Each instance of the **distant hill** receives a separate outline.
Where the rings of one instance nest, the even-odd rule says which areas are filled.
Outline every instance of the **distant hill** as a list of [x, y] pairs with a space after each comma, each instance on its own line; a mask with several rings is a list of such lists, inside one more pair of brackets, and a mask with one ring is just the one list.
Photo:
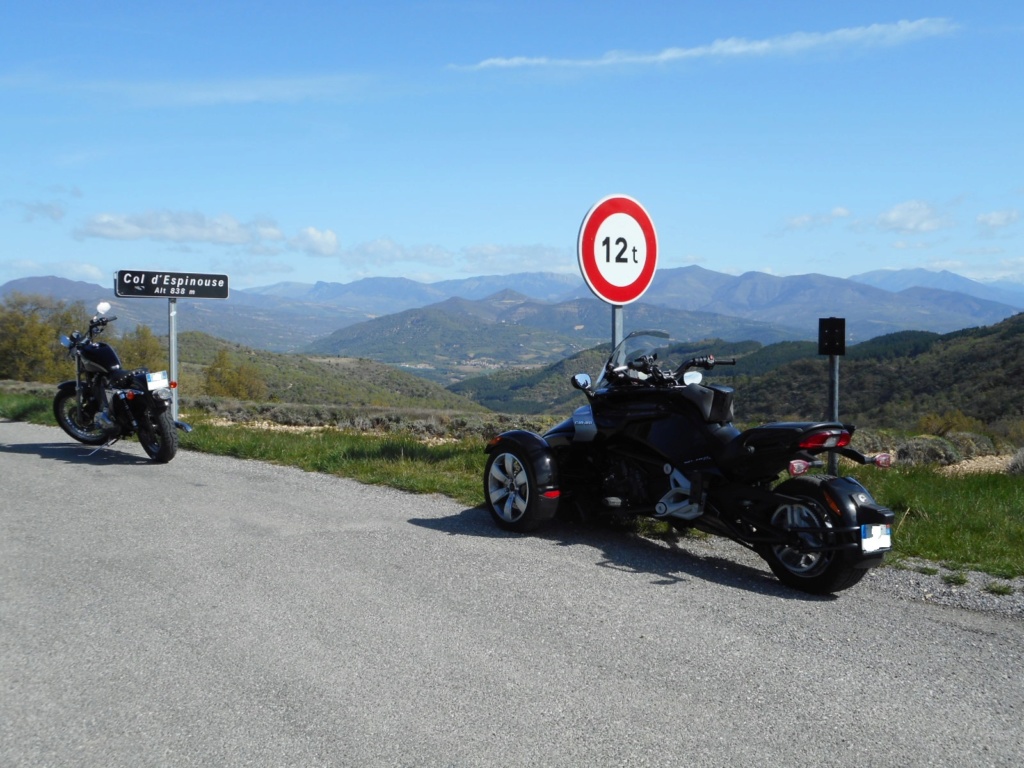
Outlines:
[[[909, 329], [943, 334], [962, 328], [989, 325], [1013, 315], [1024, 302], [1024, 285], [1015, 293], [1012, 286], [986, 286], [951, 274], [909, 270], [861, 274], [862, 281], [811, 275], [780, 277], [754, 272], [734, 277], [695, 266], [661, 269], [640, 302], [628, 306], [623, 313], [628, 323], [666, 326], [681, 338], [720, 337], [734, 339], [741, 328], [751, 328], [749, 338], [768, 343], [784, 339], [816, 340], [818, 317], [846, 317], [850, 343]], [[538, 272], [423, 283], [404, 278], [368, 278], [350, 283], [319, 282], [312, 284], [289, 282], [251, 289], [232, 288], [228, 300], [179, 300], [176, 305], [179, 330], [202, 330], [252, 347], [277, 351], [297, 351], [346, 327], [410, 310], [440, 305], [450, 300], [481, 301], [512, 289], [525, 301], [507, 301], [499, 309], [509, 312], [503, 322], [530, 326], [528, 349], [572, 350], [611, 337], [608, 307], [595, 300], [578, 274]], [[99, 299], [109, 299], [125, 322], [149, 325], [156, 333], [167, 327], [167, 301], [149, 298], [116, 299], [111, 288], [55, 277], [31, 277], [0, 285], [0, 296], [13, 291], [43, 294], [58, 299], [83, 301], [91, 308]], [[663, 309], [676, 313], [675, 319], [654, 320]], [[512, 355], [500, 364], [521, 364], [522, 355]], [[555, 334], [545, 342], [537, 331]], [[1005, 296], [1006, 302], [993, 301], [993, 296]]]
[[1024, 309], [1024, 285], [1011, 286], [1007, 285], [979, 283], [946, 270], [936, 271], [921, 269], [904, 269], [902, 270], [879, 270], [851, 276], [850, 280], [896, 293], [912, 288], [928, 288], [957, 293], [1004, 304], [1020, 309]]
[[[179, 299], [176, 303], [178, 331], [199, 330], [255, 348], [283, 352], [296, 350], [306, 345], [313, 339], [338, 327], [365, 320], [369, 315], [359, 310], [333, 305], [318, 305], [275, 296], [262, 296], [245, 291], [232, 289], [227, 300], [199, 300]], [[116, 298], [112, 288], [53, 276], [17, 279], [0, 286], [0, 298], [11, 293], [39, 294], [67, 301], [82, 301], [90, 312], [102, 300], [110, 301], [123, 329], [145, 324], [158, 334], [166, 335], [168, 327], [168, 301], [160, 298]]]
[[[428, 307], [401, 312], [343, 328], [307, 347], [309, 353], [365, 357], [408, 368], [444, 384], [495, 370], [547, 364], [601, 343], [611, 335], [611, 313], [609, 307], [596, 299], [584, 299], [555, 304], [538, 303], [512, 291], [504, 291], [483, 300], [450, 299]], [[712, 329], [731, 338], [773, 341], [794, 336], [795, 330], [748, 320], [681, 311], [637, 303], [628, 307], [626, 331], [646, 327], [663, 328], [681, 340], [704, 337]]]
[[267, 386], [269, 399], [275, 402], [321, 405], [438, 409], [472, 413], [484, 411], [481, 406], [428, 380], [371, 360], [350, 358], [333, 358], [325, 359], [293, 354], [283, 354], [256, 350], [199, 332], [192, 331], [179, 334], [179, 356], [184, 370], [201, 377], [203, 368], [212, 362], [220, 349], [227, 350], [234, 361], [252, 363]]
[[[895, 334], [848, 348], [848, 355], [840, 361], [840, 416], [855, 423], [885, 427], [912, 427], [920, 416], [958, 411], [1004, 433], [1024, 437], [1024, 388], [1019, 384], [1024, 373], [1024, 314], [1019, 314], [993, 325], [963, 330], [939, 336], [924, 334]], [[796, 417], [817, 418], [825, 413], [827, 400], [827, 366], [822, 359], [803, 359], [780, 366], [765, 375], [737, 385], [736, 417], [751, 421]]]
[[845, 317], [850, 340], [863, 340], [900, 330], [927, 330], [941, 333], [1000, 321], [1018, 311], [1016, 306], [938, 288], [914, 287], [894, 292], [855, 281], [814, 274], [780, 277], [754, 271], [734, 277], [693, 266], [661, 270], [643, 298], [645, 302], [689, 310], [722, 314], [797, 327], [806, 339], [817, 338], [817, 319], [823, 317]]
[[[943, 335], [924, 332], [899, 332], [848, 347], [846, 356], [840, 359], [840, 418], [861, 426], [912, 429], [922, 416], [960, 413], [1018, 441], [1024, 440], [1024, 387], [1019, 386], [1024, 374], [1024, 312], [990, 326], [962, 330]], [[736, 421], [749, 424], [788, 419], [817, 419], [825, 416], [828, 398], [828, 359], [818, 355], [816, 342], [784, 342], [763, 346], [755, 343], [735, 344], [714, 339], [679, 347], [670, 359], [678, 361], [699, 353], [739, 359], [735, 368], [717, 368], [706, 375], [706, 380], [736, 387]], [[570, 376], [581, 371], [596, 375], [608, 354], [607, 345], [533, 371], [508, 371], [486, 377], [469, 378], [448, 388], [493, 409], [512, 413], [566, 415], [586, 401], [570, 384]]]
[[[610, 342], [581, 352], [538, 369], [530, 371], [505, 371], [486, 376], [469, 378], [448, 387], [450, 391], [473, 400], [495, 411], [517, 414], [569, 414], [572, 409], [586, 402], [584, 396], [570, 385], [571, 377], [578, 373], [588, 373], [595, 381], [610, 353]], [[760, 343], [749, 341], [732, 343], [714, 339], [679, 345], [673, 348], [671, 359], [680, 361], [711, 352], [720, 357], [740, 357], [750, 354], [761, 347]], [[717, 370], [728, 371], [732, 368], [722, 368]]]

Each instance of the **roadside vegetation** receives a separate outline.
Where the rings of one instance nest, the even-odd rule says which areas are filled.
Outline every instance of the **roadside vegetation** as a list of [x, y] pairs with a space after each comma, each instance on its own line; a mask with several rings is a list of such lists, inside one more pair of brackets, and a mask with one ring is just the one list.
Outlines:
[[[373, 361], [257, 352], [198, 332], [179, 335], [181, 397], [182, 415], [196, 430], [180, 436], [181, 448], [299, 467], [420, 493], [441, 493], [469, 506], [480, 505], [485, 439], [512, 427], [542, 431], [583, 401], [566, 384], [570, 372], [595, 371], [605, 353], [592, 350], [527, 376], [468, 381], [452, 390]], [[952, 570], [970, 568], [1003, 579], [1024, 576], [1024, 450], [1024, 420], [1017, 400], [1020, 388], [1010, 384], [1011, 368], [1019, 369], [1017, 343], [1024, 321], [1015, 317], [999, 325], [940, 337], [910, 334], [875, 344], [880, 351], [873, 374], [866, 359], [851, 359], [842, 373], [879, 397], [887, 391], [890, 403], [871, 406], [864, 400], [866, 423], [885, 424], [891, 429], [859, 429], [853, 441], [862, 451], [891, 451], [899, 462], [892, 469], [843, 468], [861, 479], [879, 501], [896, 511], [893, 560], [922, 557]], [[0, 303], [0, 381], [0, 418], [52, 425], [53, 383], [73, 376], [73, 367], [56, 341], [58, 334], [86, 328], [89, 316], [83, 305], [58, 303], [36, 297], [13, 296]], [[791, 346], [778, 350], [779, 367], [770, 368], [770, 352], [735, 345], [727, 354], [762, 355], [754, 368], [766, 368], [763, 377], [737, 369], [736, 383], [744, 398], [773, 375], [776, 406], [807, 414], [807, 405], [785, 395], [824, 387], [811, 380], [822, 374], [807, 361], [793, 358], [807, 350]], [[104, 335], [129, 366], [167, 367], [165, 344], [142, 326], [118, 336], [113, 330]], [[909, 374], [892, 361], [909, 350], [924, 376], [937, 379], [932, 388], [919, 381], [908, 391], [932, 408], [914, 408], [893, 394]], [[940, 469], [959, 460], [1016, 453], [1007, 472], [947, 475]], [[970, 398], [961, 377], [946, 376], [946, 368], [960, 360], [967, 368], [978, 395]], [[516, 412], [515, 405], [531, 399], [546, 403], [545, 413]], [[671, 536], [666, 525], [643, 523], [643, 535]], [[491, 410], [469, 398], [484, 393], [486, 402], [513, 406]], [[971, 365], [971, 350], [986, 358], [987, 369]], [[789, 411], [767, 414], [750, 422], [789, 416]], [[1000, 386], [1004, 395], [1001, 409], [993, 405]], [[999, 370], [989, 370], [1000, 360], [994, 350], [1005, 350]], [[945, 339], [951, 359], [938, 354]], [[906, 425], [902, 431], [891, 431], [892, 424]], [[1004, 588], [993, 581], [993, 594]]]

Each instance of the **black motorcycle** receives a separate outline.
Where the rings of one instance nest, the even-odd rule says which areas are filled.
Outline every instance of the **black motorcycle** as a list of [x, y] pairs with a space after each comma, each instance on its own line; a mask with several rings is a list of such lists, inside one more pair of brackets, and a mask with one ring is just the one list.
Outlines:
[[62, 335], [59, 340], [76, 362], [77, 379], [60, 383], [52, 406], [57, 423], [71, 438], [88, 445], [109, 445], [119, 439], [136, 434], [147, 455], [155, 462], [165, 463], [173, 459], [177, 450], [177, 430], [191, 431], [187, 424], [173, 419], [171, 385], [166, 371], [151, 373], [145, 368], [125, 371], [115, 350], [108, 344], [94, 340], [117, 316], [105, 317], [111, 306], [104, 301], [97, 308], [98, 315], [91, 319], [86, 336], [75, 330], [70, 337]]
[[[573, 376], [572, 385], [586, 394], [589, 402], [543, 435], [521, 430], [507, 431], [488, 442], [483, 487], [487, 507], [498, 527], [520, 533], [535, 529], [563, 509], [574, 508], [579, 515], [647, 516], [668, 521], [680, 530], [690, 527], [729, 538], [759, 553], [783, 583], [810, 593], [829, 594], [855, 585], [870, 568], [880, 565], [891, 546], [892, 511], [878, 504], [856, 479], [806, 473], [825, 464], [820, 457], [831, 452], [865, 465], [890, 466], [890, 455], [866, 456], [849, 446], [854, 427], [836, 422], [777, 422], [741, 431], [733, 425], [733, 388], [703, 382], [701, 371], [736, 361], [695, 356], [675, 368], [665, 364], [668, 334], [660, 331], [637, 331], [627, 336], [613, 351], [595, 384], [586, 373]], [[784, 471], [791, 477], [777, 483]]]

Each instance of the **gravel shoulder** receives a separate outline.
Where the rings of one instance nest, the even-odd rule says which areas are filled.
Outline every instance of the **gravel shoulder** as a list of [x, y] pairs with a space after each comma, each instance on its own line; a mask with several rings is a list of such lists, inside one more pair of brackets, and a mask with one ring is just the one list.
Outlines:
[[[985, 573], [963, 570], [954, 571], [931, 561], [917, 558], [900, 558], [870, 571], [854, 590], [871, 589], [905, 601], [937, 604], [953, 608], [997, 614], [1024, 620], [1024, 576], [1010, 580], [997, 578]], [[724, 538], [706, 536], [681, 538], [671, 545], [703, 557], [718, 557], [734, 560], [767, 572], [767, 566], [757, 555]], [[1001, 585], [1013, 591], [1004, 595], [988, 591], [994, 585]], [[964, 579], [964, 584], [954, 583]]]

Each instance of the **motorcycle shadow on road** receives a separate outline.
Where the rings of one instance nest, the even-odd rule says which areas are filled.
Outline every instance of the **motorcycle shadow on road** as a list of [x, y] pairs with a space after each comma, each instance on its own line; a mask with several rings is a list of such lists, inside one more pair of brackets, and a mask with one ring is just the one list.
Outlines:
[[65, 443], [47, 442], [45, 443], [0, 443], [0, 452], [16, 453], [28, 455], [36, 455], [41, 458], [75, 464], [86, 464], [98, 466], [107, 465], [137, 465], [151, 463], [147, 457], [130, 453], [113, 447], [100, 446], [96, 447], [80, 445], [76, 443]]
[[[837, 598], [831, 595], [813, 595], [793, 590], [778, 582], [768, 569], [748, 564], [744, 561], [761, 563], [760, 559], [741, 546], [714, 536], [711, 542], [691, 541], [681, 537], [671, 541], [649, 539], [610, 524], [595, 522], [581, 522], [557, 518], [542, 529], [525, 536], [546, 541], [561, 547], [589, 547], [601, 553], [594, 566], [653, 576], [652, 585], [667, 586], [693, 580], [710, 582], [745, 591], [778, 598], [808, 602], [829, 602]], [[484, 507], [473, 507], [447, 517], [409, 520], [411, 524], [455, 536], [473, 536], [514, 541], [523, 539], [525, 535], [503, 531], [495, 526]], [[719, 556], [714, 550], [728, 548], [729, 556]]]

